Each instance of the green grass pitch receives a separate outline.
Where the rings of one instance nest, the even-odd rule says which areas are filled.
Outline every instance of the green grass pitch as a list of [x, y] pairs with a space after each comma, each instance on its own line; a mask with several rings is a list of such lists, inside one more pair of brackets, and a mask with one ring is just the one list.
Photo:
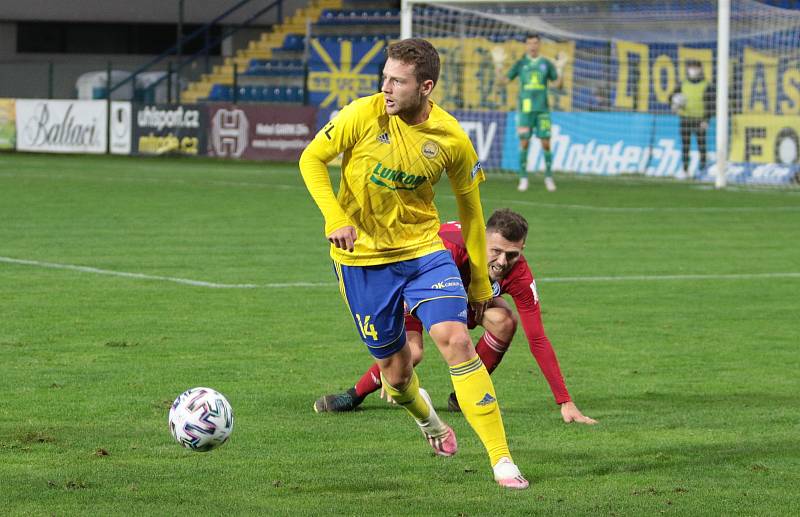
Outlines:
[[[510, 493], [495, 486], [484, 450], [461, 416], [445, 412], [450, 377], [431, 341], [419, 376], [459, 438], [460, 451], [453, 459], [434, 457], [410, 417], [373, 396], [352, 415], [316, 415], [311, 408], [316, 396], [350, 386], [371, 362], [335, 287], [320, 215], [302, 183], [296, 166], [185, 159], [149, 159], [0, 154], [0, 513], [8, 515], [631, 515], [798, 515], [800, 511], [800, 193], [796, 190], [714, 190], [706, 186], [638, 178], [581, 178], [559, 174], [557, 193], [546, 194], [537, 175], [528, 194], [517, 193], [512, 176], [492, 175], [481, 189], [485, 212], [505, 205], [523, 213], [532, 224], [526, 254], [538, 279], [545, 323], [573, 398], [585, 413], [601, 421], [594, 427], [564, 424], [520, 332], [494, 378], [514, 458], [533, 485], [528, 491]], [[236, 427], [229, 443], [210, 453], [193, 453], [174, 444], [166, 424], [168, 405], [183, 389], [206, 385], [225, 393], [235, 409]], [[442, 219], [455, 219], [455, 203], [445, 180], [437, 189]]]

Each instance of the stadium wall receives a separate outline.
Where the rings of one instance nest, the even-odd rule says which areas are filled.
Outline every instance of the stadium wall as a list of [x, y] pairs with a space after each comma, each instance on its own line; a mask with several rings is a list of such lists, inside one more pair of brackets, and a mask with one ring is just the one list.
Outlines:
[[[17, 21], [109, 22], [152, 23], [176, 23], [178, 18], [178, 1], [148, 0], [76, 0], [64, 1], [42, 0], [26, 0], [22, 2], [0, 2], [0, 20]], [[241, 0], [186, 0], [184, 4], [184, 23], [206, 23]], [[265, 2], [253, 2], [251, 6], [232, 16], [229, 23], [240, 23], [265, 6]], [[309, 3], [302, 0], [283, 0], [284, 13], [290, 13]]]
[[[18, 52], [18, 23], [66, 23], [163, 24], [178, 25], [178, 1], [142, 0], [135, 2], [116, 0], [82, 0], [55, 2], [51, 0], [31, 0], [23, 2], [0, 2], [0, 97], [29, 98], [46, 98], [52, 93], [52, 98], [77, 98], [75, 85], [79, 76], [86, 72], [105, 71], [110, 61], [115, 70], [133, 71], [152, 59], [155, 54], [106, 54]], [[205, 24], [239, 2], [239, 0], [193, 0], [185, 2], [184, 24]], [[226, 20], [226, 24], [235, 24], [243, 21], [269, 3], [265, 0], [251, 2], [253, 6], [246, 6]], [[223, 50], [238, 48], [259, 35], [261, 29], [243, 29], [235, 34]], [[283, 0], [283, 15], [287, 16], [308, 3], [300, 0]], [[259, 26], [270, 26], [276, 22], [277, 13], [273, 10], [258, 18]], [[53, 85], [49, 85], [50, 63], [53, 67]], [[212, 57], [212, 66], [222, 60]], [[155, 70], [165, 70], [166, 64]]]

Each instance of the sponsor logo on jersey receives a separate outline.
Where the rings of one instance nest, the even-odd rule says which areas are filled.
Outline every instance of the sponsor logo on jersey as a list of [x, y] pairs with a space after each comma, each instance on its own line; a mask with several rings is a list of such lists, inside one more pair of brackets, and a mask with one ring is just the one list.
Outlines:
[[374, 168], [370, 177], [370, 181], [380, 186], [393, 190], [414, 190], [426, 181], [426, 176], [410, 174], [400, 170], [392, 169], [385, 167], [380, 161]]
[[473, 167], [471, 171], [471, 178], [473, 181], [476, 177], [479, 171], [482, 170], [482, 166], [480, 161], [478, 161]]
[[492, 293], [494, 297], [498, 297], [501, 293], [501, 289], [500, 285], [498, 281], [494, 281], [492, 285]]
[[428, 141], [423, 144], [421, 151], [423, 155], [428, 159], [432, 159], [436, 157], [439, 153], [439, 146], [432, 141]]
[[390, 140], [389, 135], [386, 131], [377, 137], [377, 141], [384, 144], [390, 144]]

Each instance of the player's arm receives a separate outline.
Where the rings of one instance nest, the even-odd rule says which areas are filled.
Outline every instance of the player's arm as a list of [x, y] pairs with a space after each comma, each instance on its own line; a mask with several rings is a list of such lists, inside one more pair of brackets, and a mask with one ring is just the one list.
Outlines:
[[[513, 286], [509, 291], [515, 303], [531, 352], [550, 387], [556, 402], [560, 407], [563, 420], [567, 423], [574, 422], [593, 424], [598, 423], [594, 419], [583, 415], [572, 400], [566, 387], [554, 349], [545, 332], [541, 317], [541, 312], [535, 285], [532, 275], [528, 275], [521, 281]], [[530, 284], [526, 287], [521, 284], [530, 280]]]
[[488, 275], [488, 263], [485, 238], [485, 223], [480, 198], [479, 183], [485, 179], [484, 173], [475, 151], [467, 135], [462, 132], [462, 137], [450, 163], [447, 172], [456, 200], [463, 239], [469, 256], [471, 279], [468, 290], [468, 299], [476, 312], [475, 317], [479, 322], [486, 305], [493, 297]]
[[558, 53], [555, 60], [551, 65], [551, 84], [554, 89], [561, 89], [563, 85], [564, 71], [569, 59], [567, 54], [563, 51]]
[[510, 292], [515, 303], [524, 332], [528, 341], [530, 350], [549, 385], [557, 404], [561, 404], [571, 401], [570, 396], [565, 384], [555, 352], [545, 332], [542, 322], [540, 308], [535, 295], [535, 284], [531, 278], [531, 285], [524, 291], [520, 288]]
[[335, 119], [324, 126], [306, 148], [300, 157], [299, 166], [304, 181], [311, 195], [322, 213], [325, 220], [325, 234], [327, 239], [338, 248], [345, 249], [352, 251], [354, 242], [357, 237], [355, 229], [339, 203], [334, 193], [327, 167], [327, 163], [354, 142], [352, 113], [343, 110]]
[[502, 72], [502, 68], [497, 68], [496, 64], [496, 74], [498, 77], [497, 82], [498, 86], [504, 87], [511, 81], [518, 77], [521, 60], [517, 60], [508, 71], [505, 75]]
[[[490, 301], [493, 297], [488, 274], [488, 261], [486, 253], [485, 231], [485, 224], [482, 211], [479, 188], [477, 187], [463, 194], [455, 194], [462, 228], [462, 233], [469, 258], [470, 271], [471, 277], [468, 296], [471, 302]], [[476, 316], [476, 322], [480, 320]]]

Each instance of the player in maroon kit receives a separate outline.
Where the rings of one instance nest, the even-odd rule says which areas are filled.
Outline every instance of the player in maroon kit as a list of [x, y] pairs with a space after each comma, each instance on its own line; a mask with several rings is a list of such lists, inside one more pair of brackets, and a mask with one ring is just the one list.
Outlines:
[[[508, 293], [514, 301], [532, 353], [550, 386], [565, 422], [596, 424], [595, 420], [583, 415], [571, 399], [564, 382], [555, 353], [543, 327], [536, 285], [531, 271], [522, 253], [527, 235], [528, 225], [524, 217], [508, 209], [501, 209], [494, 212], [485, 225], [490, 279], [493, 283], [494, 297], [485, 311], [480, 325], [486, 330], [476, 345], [477, 352], [490, 374], [500, 363], [513, 338], [517, 324], [517, 318], [502, 295]], [[313, 403], [316, 412], [341, 412], [355, 409], [367, 395], [381, 389], [380, 372], [377, 364], [373, 364], [354, 387], [342, 393], [323, 396]], [[442, 224], [439, 233], [445, 246], [452, 255], [465, 287], [470, 283], [470, 272], [467, 252], [462, 238], [459, 222]], [[407, 313], [405, 322], [407, 338], [415, 365], [421, 361], [423, 353], [421, 321]], [[455, 394], [451, 392], [448, 407], [455, 412], [460, 410]], [[469, 329], [477, 325], [470, 312], [468, 319]]]

